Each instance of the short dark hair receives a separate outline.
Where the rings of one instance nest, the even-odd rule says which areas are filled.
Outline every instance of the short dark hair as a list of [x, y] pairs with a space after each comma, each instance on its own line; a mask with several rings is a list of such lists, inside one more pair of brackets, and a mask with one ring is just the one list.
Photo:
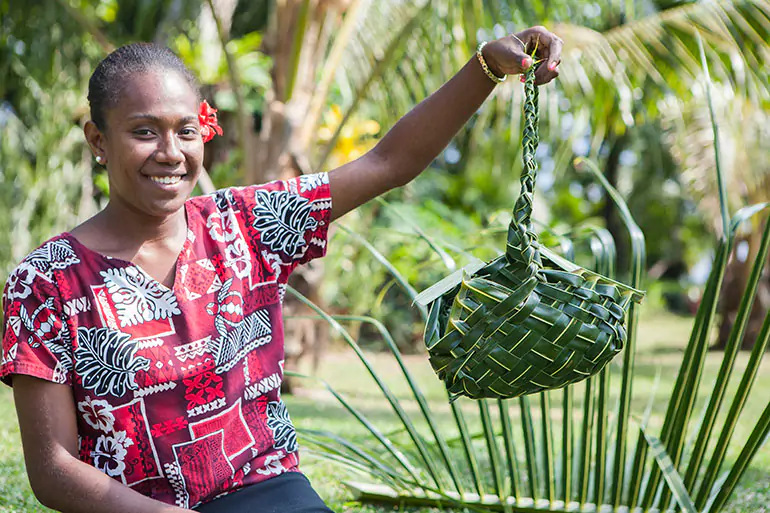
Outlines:
[[151, 43], [133, 43], [121, 47], [115, 50], [99, 63], [89, 80], [88, 99], [90, 106], [91, 119], [101, 131], [106, 128], [106, 110], [114, 106], [128, 77], [133, 74], [157, 70], [169, 70], [178, 72], [188, 83], [200, 99], [201, 94], [197, 80], [177, 55], [167, 47]]

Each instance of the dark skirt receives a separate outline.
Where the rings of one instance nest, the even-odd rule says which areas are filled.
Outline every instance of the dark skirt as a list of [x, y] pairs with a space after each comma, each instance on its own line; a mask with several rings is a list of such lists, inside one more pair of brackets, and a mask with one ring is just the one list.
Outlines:
[[313, 489], [309, 481], [303, 474], [296, 472], [287, 472], [259, 483], [248, 486], [238, 491], [198, 506], [195, 511], [206, 513], [333, 513]]

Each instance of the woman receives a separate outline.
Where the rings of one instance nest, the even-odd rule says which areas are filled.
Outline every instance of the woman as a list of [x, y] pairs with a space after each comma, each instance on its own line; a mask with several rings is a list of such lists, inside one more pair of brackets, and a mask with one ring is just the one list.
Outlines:
[[538, 48], [536, 82], [542, 85], [557, 77], [562, 41], [540, 26], [486, 44], [448, 83], [402, 118], [368, 154], [333, 171], [265, 185], [225, 189], [213, 195], [189, 198], [201, 171], [203, 144], [218, 128], [206, 104], [199, 114], [200, 95], [194, 78], [173, 53], [156, 45], [136, 44], [117, 49], [97, 67], [88, 85], [92, 119], [85, 126], [85, 136], [98, 163], [107, 167], [111, 198], [104, 210], [71, 231], [53, 238], [29, 255], [9, 277], [3, 297], [5, 323], [0, 378], [13, 386], [28, 474], [35, 495], [45, 506], [65, 512], [150, 512], [203, 511], [316, 512], [329, 511], [298, 469], [296, 435], [278, 391], [283, 374], [283, 326], [280, 306], [287, 278], [294, 267], [324, 254], [329, 223], [367, 201], [416, 177], [439, 153], [506, 74], [519, 74], [535, 63], [525, 50]]

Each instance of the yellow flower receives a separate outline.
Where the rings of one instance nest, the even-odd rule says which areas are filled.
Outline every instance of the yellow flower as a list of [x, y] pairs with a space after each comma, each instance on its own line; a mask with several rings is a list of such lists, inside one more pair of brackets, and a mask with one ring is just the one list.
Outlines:
[[329, 166], [335, 167], [360, 157], [376, 143], [376, 137], [382, 127], [375, 121], [352, 116], [340, 130], [339, 127], [344, 115], [339, 105], [334, 104], [323, 114], [323, 123], [319, 128], [317, 134], [319, 142], [323, 145], [331, 144], [335, 133], [339, 130], [339, 134], [334, 142], [334, 147], [330, 153]]

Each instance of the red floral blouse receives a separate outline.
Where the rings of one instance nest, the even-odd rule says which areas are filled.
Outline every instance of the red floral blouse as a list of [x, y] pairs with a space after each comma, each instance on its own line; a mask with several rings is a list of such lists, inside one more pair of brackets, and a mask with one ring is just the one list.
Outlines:
[[279, 392], [283, 374], [284, 346], [281, 307], [288, 275], [295, 267], [325, 253], [331, 205], [327, 173], [257, 186], [226, 189], [185, 202], [189, 233], [178, 259], [173, 289], [161, 285], [133, 263], [92, 252], [67, 233], [55, 237], [30, 254], [10, 275], [3, 294], [4, 324], [0, 378], [9, 385], [13, 374], [22, 374], [72, 386], [78, 419], [79, 458], [148, 497], [187, 508], [283, 472], [298, 471], [297, 437]]

